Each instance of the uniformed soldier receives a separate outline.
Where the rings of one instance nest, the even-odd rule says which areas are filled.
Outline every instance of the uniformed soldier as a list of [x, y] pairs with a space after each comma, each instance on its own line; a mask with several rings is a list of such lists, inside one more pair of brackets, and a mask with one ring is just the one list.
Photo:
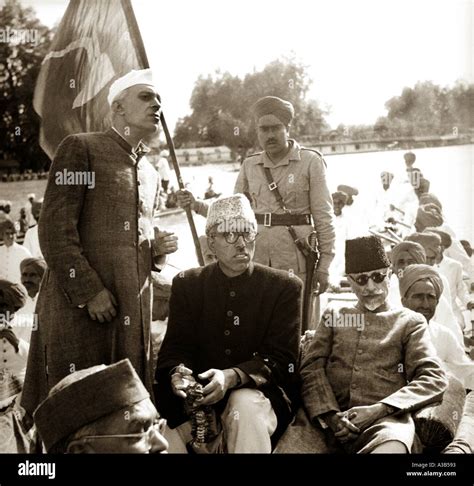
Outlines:
[[[294, 108], [290, 102], [272, 96], [268, 96], [258, 100], [253, 107], [256, 123], [258, 139], [263, 151], [246, 158], [241, 166], [234, 192], [248, 194], [257, 219], [259, 236], [256, 241], [255, 261], [271, 267], [284, 270], [297, 275], [305, 282], [306, 274], [306, 259], [296, 245], [287, 227], [291, 224], [299, 238], [304, 239], [316, 229], [320, 255], [313, 282], [319, 294], [326, 291], [328, 283], [328, 268], [334, 256], [335, 232], [334, 228], [332, 199], [326, 181], [326, 164], [321, 154], [317, 151], [301, 147], [295, 140], [289, 138], [291, 122], [294, 116]], [[193, 209], [204, 217], [207, 213], [208, 204], [198, 201], [187, 191], [180, 191], [178, 198], [181, 206], [191, 204]], [[265, 168], [268, 168], [282, 198], [286, 211], [281, 207], [265, 173]]]

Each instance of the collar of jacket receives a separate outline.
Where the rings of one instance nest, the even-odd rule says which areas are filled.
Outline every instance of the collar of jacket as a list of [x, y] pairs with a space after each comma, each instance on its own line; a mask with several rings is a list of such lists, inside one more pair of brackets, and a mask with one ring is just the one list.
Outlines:
[[135, 148], [131, 146], [125, 138], [121, 136], [119, 132], [113, 127], [111, 127], [106, 131], [106, 135], [110, 136], [113, 139], [130, 155], [135, 162], [137, 162], [145, 155], [151, 151], [141, 140]]
[[223, 273], [218, 263], [211, 264], [214, 266], [212, 274], [218, 283], [219, 284], [228, 285], [226, 284], [238, 285], [247, 281], [252, 276], [255, 266], [253, 262], [251, 261], [248, 268], [241, 274], [235, 277], [229, 277]]
[[265, 151], [262, 152], [262, 156], [257, 162], [257, 164], [263, 164], [264, 167], [273, 168], [281, 166], [285, 166], [289, 165], [290, 161], [301, 161], [300, 151], [300, 147], [298, 143], [293, 138], [288, 140], [290, 147], [290, 149], [287, 155], [280, 161], [275, 165], [268, 156]]

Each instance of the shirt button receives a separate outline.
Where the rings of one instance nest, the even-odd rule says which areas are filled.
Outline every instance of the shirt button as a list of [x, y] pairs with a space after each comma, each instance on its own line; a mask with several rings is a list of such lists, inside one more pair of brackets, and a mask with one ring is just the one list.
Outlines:
[[6, 363], [7, 361], [7, 359], [4, 359], [3, 362]]
[[225, 336], [229, 336], [230, 335], [230, 331], [229, 330], [225, 330], [224, 333]]
[[230, 297], [235, 297], [236, 296], [236, 292], [234, 291], [230, 291]]
[[229, 349], [227, 349], [224, 351], [226, 355], [230, 355], [231, 354], [231, 350]]
[[233, 316], [233, 312], [229, 310], [228, 312], [227, 310], [227, 315], [228, 317], [232, 317]]

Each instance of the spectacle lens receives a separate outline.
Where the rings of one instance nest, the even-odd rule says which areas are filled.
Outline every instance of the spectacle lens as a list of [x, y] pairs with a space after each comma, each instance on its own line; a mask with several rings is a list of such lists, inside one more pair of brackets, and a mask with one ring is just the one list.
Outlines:
[[355, 281], [358, 285], [363, 286], [367, 285], [369, 279], [372, 279], [375, 283], [379, 284], [383, 282], [387, 275], [383, 273], [377, 272], [374, 273], [369, 275], [365, 274], [360, 275], [357, 277], [351, 277], [351, 279]]

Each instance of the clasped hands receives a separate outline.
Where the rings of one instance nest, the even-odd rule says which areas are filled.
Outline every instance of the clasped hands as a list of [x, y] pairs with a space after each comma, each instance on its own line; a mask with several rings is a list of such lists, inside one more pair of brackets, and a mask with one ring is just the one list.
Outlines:
[[368, 406], [362, 406], [354, 407], [344, 412], [329, 412], [321, 417], [331, 429], [339, 442], [346, 443], [356, 439], [360, 433], [371, 425], [377, 420], [385, 416], [387, 412], [385, 405], [382, 403], [378, 403]]
[[[212, 405], [220, 401], [225, 395], [227, 391], [237, 385], [238, 379], [236, 371], [232, 369], [218, 370], [220, 369], [210, 369], [198, 375], [198, 379], [209, 380], [209, 382], [203, 389], [203, 394], [204, 398], [200, 401], [200, 405]], [[182, 398], [186, 398], [186, 388], [191, 384], [196, 383], [196, 379], [193, 376], [193, 371], [182, 363], [176, 367], [171, 376], [171, 385], [174, 394]]]

